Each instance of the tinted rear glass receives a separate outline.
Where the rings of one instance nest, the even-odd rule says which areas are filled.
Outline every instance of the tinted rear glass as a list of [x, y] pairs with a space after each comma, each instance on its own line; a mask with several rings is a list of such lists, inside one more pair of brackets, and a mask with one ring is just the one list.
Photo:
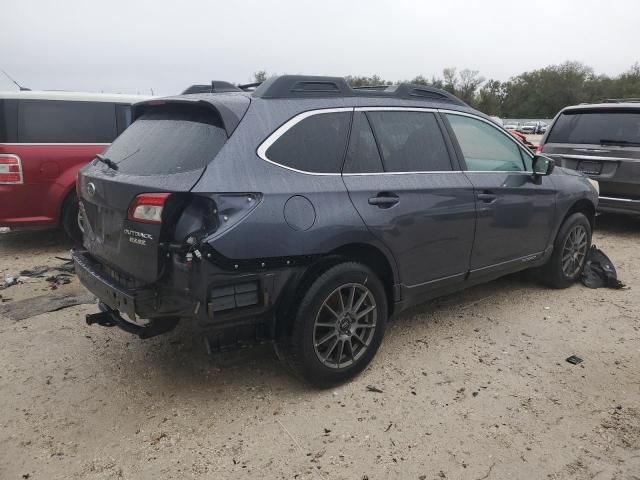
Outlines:
[[114, 103], [101, 102], [59, 101], [53, 100], [20, 100], [18, 110], [18, 142], [33, 143], [110, 143], [117, 136], [115, 110]]
[[382, 154], [385, 171], [392, 172], [447, 171], [452, 169], [449, 156], [442, 133], [433, 113], [391, 111], [389, 112], [368, 112], [367, 115], [371, 123]]
[[302, 120], [288, 130], [267, 149], [266, 155], [269, 160], [294, 169], [310, 172], [325, 173], [341, 173], [351, 113], [347, 112], [339, 113], [324, 113], [313, 115]]
[[348, 173], [374, 173], [383, 171], [382, 163], [376, 143], [368, 121], [366, 115], [362, 112], [356, 112], [354, 116], [350, 139], [343, 172]]
[[622, 111], [589, 111], [577, 113], [566, 112], [559, 116], [552, 129], [547, 139], [547, 143], [589, 144], [616, 143], [640, 143], [640, 112]]
[[197, 170], [205, 167], [217, 154], [226, 142], [227, 136], [218, 116], [213, 110], [189, 105], [163, 105], [153, 107], [130, 125], [105, 152], [106, 157], [118, 164], [118, 171], [125, 174], [142, 175], [164, 175]]

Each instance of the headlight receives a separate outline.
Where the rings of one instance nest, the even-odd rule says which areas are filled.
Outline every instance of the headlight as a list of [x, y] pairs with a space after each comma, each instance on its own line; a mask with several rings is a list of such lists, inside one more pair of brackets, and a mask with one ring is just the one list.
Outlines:
[[599, 187], [599, 182], [590, 178], [587, 178], [588, 180], [594, 188], [598, 194], [598, 196], [600, 192]]

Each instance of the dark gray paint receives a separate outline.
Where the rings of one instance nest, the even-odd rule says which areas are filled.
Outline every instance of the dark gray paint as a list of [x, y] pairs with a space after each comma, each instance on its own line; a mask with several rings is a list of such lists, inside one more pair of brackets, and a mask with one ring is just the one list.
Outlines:
[[[282, 124], [302, 112], [323, 108], [352, 107], [405, 107], [453, 110], [489, 118], [467, 107], [429, 102], [379, 98], [291, 99], [261, 99], [252, 97], [244, 115], [225, 145], [204, 171], [169, 178], [153, 177], [138, 178], [122, 176], [101, 166], [90, 166], [81, 172], [81, 186], [90, 180], [97, 181], [102, 197], [88, 199], [83, 188], [82, 200], [119, 213], [109, 232], [115, 236], [122, 225], [127, 206], [136, 194], [146, 191], [187, 191], [223, 202], [226, 194], [252, 194], [256, 200], [250, 209], [238, 211], [238, 220], [207, 237], [206, 246], [225, 258], [239, 263], [293, 257], [317, 258], [349, 245], [367, 245], [379, 251], [388, 263], [393, 279], [389, 289], [395, 291], [396, 311], [435, 295], [541, 263], [547, 258], [557, 231], [568, 211], [581, 199], [595, 205], [597, 201], [594, 189], [583, 176], [569, 174], [560, 168], [548, 178], [536, 179], [530, 174], [468, 173], [460, 171], [451, 133], [443, 126], [454, 172], [369, 175], [314, 175], [293, 171], [260, 159], [256, 151], [259, 145]], [[152, 262], [159, 256], [153, 247], [147, 253], [134, 252], [118, 237], [108, 248], [98, 238], [85, 240], [89, 253], [141, 280], [156, 281], [162, 273]], [[207, 303], [207, 286], [214, 282], [227, 282], [238, 276], [208, 263], [200, 263], [191, 274], [174, 256], [166, 271], [163, 282], [180, 282], [189, 288], [194, 302]], [[243, 272], [263, 279], [271, 303], [305, 270], [300, 267], [270, 271], [267, 264], [264, 271]], [[198, 101], [210, 102], [216, 108], [232, 97], [230, 111], [248, 99], [240, 94], [198, 95]], [[388, 209], [369, 204], [369, 198], [385, 192], [397, 195], [399, 202]], [[497, 200], [491, 207], [478, 202], [478, 194], [486, 189], [496, 192]], [[309, 203], [286, 206], [290, 198], [305, 197]]]

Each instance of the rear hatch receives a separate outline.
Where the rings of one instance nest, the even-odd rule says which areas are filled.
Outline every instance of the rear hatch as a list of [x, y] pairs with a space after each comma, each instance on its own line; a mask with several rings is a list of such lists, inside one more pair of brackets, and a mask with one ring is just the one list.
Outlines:
[[609, 107], [567, 109], [558, 116], [546, 138], [543, 147], [543, 153], [555, 159], [558, 164], [581, 172], [599, 181], [601, 196], [640, 199], [640, 107], [625, 107], [613, 106]]
[[[156, 281], [161, 273], [159, 243], [164, 240], [163, 222], [171, 210], [171, 202], [175, 204], [193, 188], [208, 165], [222, 148], [249, 105], [249, 99], [245, 97], [234, 99], [230, 108], [209, 95], [207, 100], [177, 98], [172, 100], [152, 101], [137, 105], [134, 110], [134, 122], [104, 153], [104, 161], [94, 160], [79, 173], [78, 182], [85, 249], [108, 268], [113, 276], [127, 278], [126, 283], [143, 284]], [[162, 218], [139, 221], [132, 209], [140, 198], [158, 199], [165, 203]]]

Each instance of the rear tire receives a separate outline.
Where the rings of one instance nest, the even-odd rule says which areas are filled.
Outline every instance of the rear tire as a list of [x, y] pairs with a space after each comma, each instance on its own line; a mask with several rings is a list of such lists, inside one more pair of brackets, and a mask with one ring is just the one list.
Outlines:
[[382, 341], [388, 313], [387, 299], [384, 286], [376, 274], [364, 265], [354, 262], [345, 262], [330, 267], [310, 284], [293, 310], [294, 314], [290, 335], [278, 348], [278, 354], [286, 365], [302, 380], [317, 387], [327, 388], [350, 380], [364, 370], [374, 357]]
[[61, 221], [61, 225], [66, 234], [72, 240], [74, 244], [81, 245], [82, 243], [82, 233], [79, 226], [79, 221], [78, 217], [79, 213], [79, 203], [75, 193], [70, 193], [63, 203]]
[[591, 244], [592, 231], [590, 222], [584, 214], [577, 212], [567, 218], [561, 227], [555, 240], [553, 254], [543, 270], [543, 279], [548, 286], [560, 289], [568, 287], [580, 278], [582, 273]]

